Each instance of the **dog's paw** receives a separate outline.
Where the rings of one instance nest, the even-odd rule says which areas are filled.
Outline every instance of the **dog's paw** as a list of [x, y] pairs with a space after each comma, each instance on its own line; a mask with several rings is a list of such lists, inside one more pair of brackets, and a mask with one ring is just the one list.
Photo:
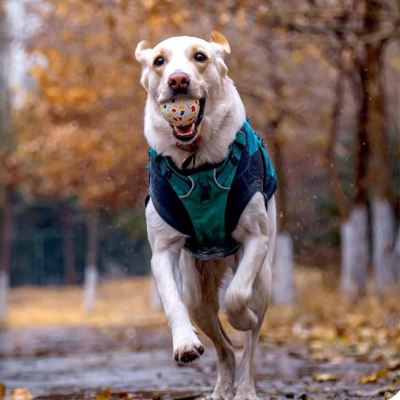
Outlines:
[[182, 326], [178, 333], [174, 338], [174, 359], [179, 363], [188, 363], [193, 361], [200, 357], [204, 352], [204, 347], [198, 338], [194, 330], [192, 329], [188, 329], [185, 331]]
[[202, 400], [231, 400], [233, 399], [233, 395], [231, 394], [224, 394], [218, 393], [214, 393], [210, 395], [203, 398]]
[[179, 364], [192, 362], [201, 356], [204, 352], [204, 347], [198, 338], [198, 337], [194, 328], [191, 324], [184, 326], [181, 325], [178, 329], [173, 330], [172, 334], [173, 338], [173, 350], [174, 358]]
[[200, 357], [204, 352], [204, 346], [199, 342], [197, 343], [186, 344], [179, 347], [174, 350], [174, 359], [179, 363], [188, 363], [193, 361]]
[[241, 393], [236, 394], [234, 400], [260, 400], [260, 399], [256, 394], [255, 392], [251, 392], [247, 393]]

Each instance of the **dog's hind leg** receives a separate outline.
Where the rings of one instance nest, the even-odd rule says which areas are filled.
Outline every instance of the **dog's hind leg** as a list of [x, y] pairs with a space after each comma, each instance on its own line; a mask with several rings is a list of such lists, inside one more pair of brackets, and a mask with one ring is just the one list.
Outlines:
[[254, 359], [260, 329], [262, 325], [268, 304], [269, 300], [269, 294], [267, 288], [269, 288], [271, 280], [271, 274], [270, 265], [271, 261], [270, 257], [267, 257], [263, 264], [263, 265], [253, 286], [252, 296], [250, 302], [250, 306], [258, 316], [258, 322], [256, 327], [252, 330], [246, 332], [244, 350], [239, 369], [239, 384], [235, 399], [236, 400], [257, 400], [258, 398], [256, 394], [256, 369]]
[[258, 397], [256, 393], [256, 368], [254, 362], [254, 357], [258, 340], [260, 325], [255, 330], [246, 332], [244, 349], [242, 358], [240, 363], [239, 370], [239, 384], [235, 398], [235, 400], [258, 400]]
[[193, 320], [197, 325], [212, 341], [215, 347], [218, 360], [217, 364], [218, 374], [217, 381], [213, 393], [205, 398], [207, 400], [231, 400], [233, 397], [233, 391], [235, 367], [235, 358], [232, 344], [221, 325], [218, 315], [219, 305], [218, 293], [221, 282], [226, 269], [225, 260], [203, 262], [195, 259], [187, 253], [184, 259], [183, 273], [184, 281], [184, 297], [191, 316]]
[[258, 192], [251, 200], [246, 207], [240, 218], [237, 228], [234, 233], [235, 238], [242, 246], [239, 253], [239, 261], [233, 279], [228, 288], [225, 297], [225, 307], [229, 322], [235, 328], [242, 331], [246, 331], [246, 342], [239, 372], [239, 385], [235, 400], [256, 400], [256, 374], [254, 364], [254, 355], [257, 344], [259, 332], [268, 306], [271, 283], [271, 268], [274, 250], [276, 234], [276, 212], [274, 198], [271, 198], [266, 209], [263, 196]]
[[262, 263], [262, 265], [256, 276], [250, 288], [250, 296], [247, 300], [246, 304], [257, 317], [257, 323], [254, 328], [246, 332], [246, 337], [244, 350], [239, 370], [239, 384], [235, 400], [257, 400], [256, 389], [256, 369], [254, 363], [254, 358], [260, 329], [262, 325], [269, 301], [271, 282], [271, 268], [273, 260], [276, 236], [276, 211], [273, 197], [270, 201], [268, 211], [268, 225], [269, 249], [267, 254]]

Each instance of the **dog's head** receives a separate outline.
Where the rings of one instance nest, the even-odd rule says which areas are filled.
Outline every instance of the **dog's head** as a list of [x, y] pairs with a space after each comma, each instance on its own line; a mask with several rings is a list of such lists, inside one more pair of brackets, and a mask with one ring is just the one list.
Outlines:
[[[177, 128], [172, 127], [168, 128], [178, 140], [187, 142], [194, 140], [199, 130], [206, 104], [210, 105], [220, 96], [221, 90], [227, 78], [227, 67], [224, 62], [224, 56], [230, 53], [230, 45], [224, 36], [215, 30], [211, 35], [209, 42], [201, 39], [187, 36], [169, 38], [152, 48], [147, 41], [143, 41], [138, 44], [135, 53], [136, 59], [143, 65], [141, 83], [148, 93], [149, 100], [158, 106], [157, 111], [158, 115], [153, 115], [154, 118], [161, 118], [160, 106], [178, 98], [184, 98], [200, 100], [200, 111], [196, 120], [193, 124]], [[167, 122], [163, 121], [164, 125], [168, 126]]]

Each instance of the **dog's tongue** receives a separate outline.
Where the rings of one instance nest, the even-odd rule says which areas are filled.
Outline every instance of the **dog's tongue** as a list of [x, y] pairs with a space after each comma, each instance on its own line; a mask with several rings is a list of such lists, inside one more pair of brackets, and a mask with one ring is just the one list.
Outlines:
[[195, 123], [193, 123], [193, 124], [181, 127], [178, 127], [174, 126], [175, 133], [181, 136], [188, 136], [192, 135], [195, 129]]

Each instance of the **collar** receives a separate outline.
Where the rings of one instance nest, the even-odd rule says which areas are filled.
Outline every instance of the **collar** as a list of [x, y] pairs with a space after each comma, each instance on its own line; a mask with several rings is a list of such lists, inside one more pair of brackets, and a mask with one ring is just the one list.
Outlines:
[[192, 142], [187, 144], [179, 142], [176, 142], [175, 146], [180, 149], [186, 151], [190, 153], [190, 155], [184, 159], [181, 166], [184, 170], [188, 168], [192, 163], [194, 168], [195, 164], [196, 153], [199, 147], [201, 141], [201, 137], [200, 135]]
[[185, 144], [178, 141], [176, 142], [175, 146], [180, 149], [188, 152], [192, 153], [197, 151], [201, 141], [201, 136], [199, 135], [193, 142]]

